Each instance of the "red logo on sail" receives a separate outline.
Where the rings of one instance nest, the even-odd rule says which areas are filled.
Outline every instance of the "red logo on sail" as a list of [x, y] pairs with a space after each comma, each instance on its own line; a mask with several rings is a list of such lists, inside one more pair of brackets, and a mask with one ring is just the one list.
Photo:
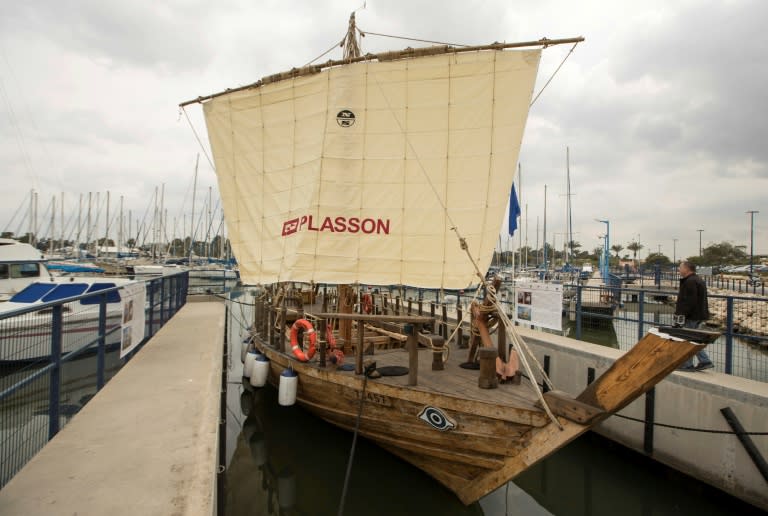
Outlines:
[[344, 233], [383, 234], [388, 235], [390, 232], [390, 219], [349, 217], [340, 216], [334, 217], [324, 217], [318, 225], [311, 214], [284, 221], [282, 231], [282, 236], [289, 236], [302, 230], [323, 232]]

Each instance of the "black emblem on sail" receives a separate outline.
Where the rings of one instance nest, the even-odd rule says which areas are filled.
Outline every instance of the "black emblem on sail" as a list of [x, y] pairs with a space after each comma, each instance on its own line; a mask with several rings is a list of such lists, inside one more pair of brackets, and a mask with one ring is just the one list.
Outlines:
[[446, 416], [440, 409], [432, 407], [425, 407], [421, 412], [418, 417], [433, 427], [441, 431], [445, 431], [450, 430], [456, 427], [456, 423]]
[[355, 114], [351, 111], [346, 109], [341, 111], [337, 115], [336, 119], [339, 126], [344, 127], [351, 127], [355, 122]]

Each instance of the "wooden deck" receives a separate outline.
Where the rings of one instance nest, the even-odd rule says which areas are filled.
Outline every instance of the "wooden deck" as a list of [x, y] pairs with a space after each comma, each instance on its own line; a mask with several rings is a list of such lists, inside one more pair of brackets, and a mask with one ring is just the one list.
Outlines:
[[[530, 383], [525, 379], [518, 385], [507, 383], [501, 384], [495, 389], [482, 389], [478, 387], [479, 370], [464, 369], [458, 365], [466, 360], [468, 351], [451, 345], [450, 357], [444, 364], [444, 371], [432, 371], [433, 352], [426, 348], [419, 348], [418, 384], [413, 389], [445, 394], [469, 400], [492, 403], [498, 405], [539, 411], [534, 404], [537, 398]], [[373, 355], [365, 355], [365, 360], [375, 360], [378, 368], [385, 366], [397, 366], [408, 367], [408, 352], [404, 349], [395, 349], [391, 350], [376, 350]], [[375, 380], [378, 383], [396, 386], [407, 386], [408, 376], [383, 376]]]

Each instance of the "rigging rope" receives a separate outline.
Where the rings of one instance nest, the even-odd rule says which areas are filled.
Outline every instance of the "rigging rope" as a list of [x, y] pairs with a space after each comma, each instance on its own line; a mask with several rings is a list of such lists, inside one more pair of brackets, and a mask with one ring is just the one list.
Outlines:
[[192, 130], [195, 137], [203, 152], [203, 153], [211, 167], [215, 173], [216, 169], [209, 155], [191, 121], [186, 111], [185, 107], [180, 107], [180, 111], [183, 113], [189, 125]]
[[371, 35], [411, 41], [434, 44], [458, 47], [468, 47], [473, 45], [453, 43], [449, 43], [437, 41], [400, 36], [383, 34], [374, 32], [364, 31], [358, 28], [358, 31], [364, 36]]
[[344, 43], [345, 39], [343, 39], [338, 43], [336, 43], [333, 45], [326, 51], [307, 63], [301, 68], [306, 67], [323, 57], [332, 51], [336, 48], [342, 46]]
[[579, 42], [573, 44], [573, 46], [547, 81], [544, 85], [539, 92], [530, 103], [529, 107], [532, 107], [546, 88], [554, 78], [570, 55], [572, 54]]
[[[737, 432], [730, 430], [719, 430], [689, 427], [653, 422], [652, 425], [672, 429], [703, 433], [737, 435], [759, 435], [763, 436], [768, 435], [768, 432]], [[632, 421], [643, 423], [647, 423], [645, 420], [619, 414], [613, 414], [613, 416]]]

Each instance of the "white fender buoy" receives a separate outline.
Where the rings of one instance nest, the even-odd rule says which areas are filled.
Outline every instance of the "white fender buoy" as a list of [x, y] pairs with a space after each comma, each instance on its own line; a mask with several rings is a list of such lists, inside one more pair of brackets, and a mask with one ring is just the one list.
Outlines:
[[251, 349], [247, 354], [245, 360], [243, 370], [243, 376], [249, 378], [252, 373], [253, 364], [255, 360], [257, 355], [259, 354], [257, 350]]
[[298, 381], [298, 375], [291, 369], [285, 369], [280, 376], [278, 392], [278, 401], [280, 406], [291, 406], [295, 404]]
[[262, 387], [266, 384], [270, 367], [268, 358], [262, 354], [257, 354], [253, 363], [250, 378], [250, 384], [254, 387]]

